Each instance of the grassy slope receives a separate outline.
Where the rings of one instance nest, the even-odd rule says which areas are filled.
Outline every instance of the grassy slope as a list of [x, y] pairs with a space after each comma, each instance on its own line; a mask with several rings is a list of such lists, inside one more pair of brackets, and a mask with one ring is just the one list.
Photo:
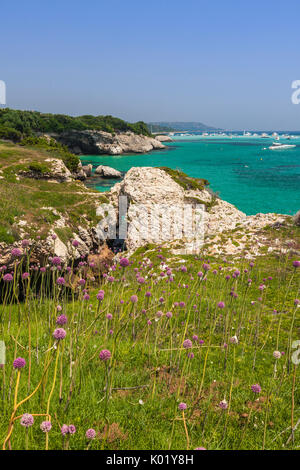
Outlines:
[[[46, 351], [54, 343], [51, 336], [55, 327], [56, 307], [59, 302], [69, 319], [63, 353], [58, 361], [58, 374], [50, 409], [53, 425], [49, 437], [50, 449], [61, 449], [62, 443], [59, 427], [64, 423], [76, 425], [77, 433], [69, 439], [72, 450], [86, 448], [85, 431], [92, 426], [98, 433], [90, 448], [134, 449], [185, 449], [187, 445], [182, 416], [178, 409], [179, 401], [187, 403], [186, 420], [191, 449], [201, 446], [211, 449], [287, 449], [300, 447], [299, 429], [295, 434], [295, 441], [287, 443], [290, 434], [293, 370], [296, 374], [294, 424], [299, 420], [299, 369], [290, 364], [289, 343], [299, 337], [299, 314], [293, 302], [299, 295], [299, 271], [293, 270], [290, 258], [267, 255], [258, 259], [253, 269], [249, 268], [249, 262], [241, 260], [234, 265], [212, 260], [207, 282], [199, 282], [197, 275], [204, 262], [189, 256], [184, 257], [188, 272], [175, 271], [175, 283], [152, 282], [152, 296], [148, 304], [144, 293], [150, 286], [138, 286], [132, 267], [126, 270], [127, 284], [122, 289], [118, 284], [104, 283], [105, 298], [98, 312], [95, 285], [88, 285], [91, 297], [88, 301], [66, 301], [63, 288], [61, 298], [49, 301], [28, 299], [28, 305], [12, 305], [5, 308], [2, 326], [7, 347], [7, 367], [1, 371], [5, 382], [1, 404], [0, 441], [4, 440], [13, 406], [13, 393], [16, 377], [11, 365], [14, 358], [20, 356], [26, 359], [27, 365], [21, 376], [19, 399], [24, 398], [39, 382], [47, 355]], [[54, 377], [54, 358], [43, 388], [33, 398], [19, 409], [18, 413], [44, 413]], [[143, 268], [142, 276], [153, 272], [160, 273], [161, 255], [169, 265], [182, 266], [178, 258], [148, 245], [147, 252], [141, 248], [134, 257], [135, 268], [145, 255], [153, 260], [154, 268]], [[107, 415], [111, 428], [107, 441], [103, 441], [105, 421], [105, 364], [100, 362], [98, 355], [103, 347], [112, 351], [111, 374], [112, 397], [109, 401]], [[36, 422], [29, 432], [29, 449], [42, 449], [45, 445], [45, 437], [38, 425], [45, 418], [35, 417]], [[188, 359], [185, 351], [178, 352], [184, 338], [191, 338], [195, 334], [204, 341], [203, 347], [194, 342], [194, 359]], [[25, 431], [17, 421], [12, 439], [13, 449], [25, 448]], [[129, 300], [132, 294], [138, 294], [135, 325], [136, 338], [132, 340], [132, 320], [129, 315], [133, 308]], [[240, 343], [225, 350], [221, 345], [237, 332]], [[164, 316], [156, 323], [155, 318], [157, 310], [172, 311], [173, 317], [170, 321]], [[274, 379], [274, 349], [286, 353], [277, 362], [277, 373]], [[28, 389], [29, 357], [29, 325], [31, 329], [31, 381]], [[241, 276], [236, 279], [225, 280], [225, 274], [234, 272], [234, 268], [240, 268]], [[225, 398], [229, 402], [231, 396], [230, 410], [222, 411], [217, 404]], [[250, 387], [258, 382], [263, 389], [259, 396], [254, 396]], [[181, 309], [174, 307], [174, 301], [184, 301], [187, 305]], [[267, 286], [262, 295], [258, 288], [264, 278]], [[218, 274], [213, 274], [213, 268], [218, 269], [220, 262], [224, 269]], [[216, 305], [221, 300], [225, 302], [225, 309], [219, 310]], [[232, 287], [238, 294], [237, 299], [230, 296]], [[140, 387], [129, 390], [115, 390], [123, 387]], [[106, 320], [106, 313], [114, 314], [112, 320]], [[113, 274], [118, 279], [121, 275], [118, 269]], [[166, 300], [161, 306], [159, 301], [161, 295]], [[73, 383], [69, 373], [72, 362]], [[252, 285], [247, 287], [248, 278], [252, 279]], [[62, 400], [58, 401], [60, 384]], [[147, 319], [152, 319], [152, 326], [147, 325]], [[124, 306], [119, 303], [121, 298], [125, 300]]]
[[31, 236], [38, 234], [43, 238], [47, 233], [51, 225], [59, 216], [55, 215], [52, 210], [41, 208], [43, 207], [56, 209], [59, 214], [67, 216], [70, 222], [70, 226], [76, 228], [81, 223], [85, 225], [94, 224], [97, 220], [94, 201], [101, 201], [101, 195], [96, 195], [79, 181], [67, 183], [52, 183], [45, 180], [40, 180], [29, 178], [18, 178], [17, 173], [21, 170], [28, 170], [33, 164], [47, 171], [47, 158], [63, 158], [58, 149], [35, 148], [18, 146], [4, 141], [0, 141], [0, 175], [5, 178], [0, 180], [0, 242], [11, 243], [18, 238], [18, 230], [15, 223], [22, 219], [29, 223], [26, 228]]

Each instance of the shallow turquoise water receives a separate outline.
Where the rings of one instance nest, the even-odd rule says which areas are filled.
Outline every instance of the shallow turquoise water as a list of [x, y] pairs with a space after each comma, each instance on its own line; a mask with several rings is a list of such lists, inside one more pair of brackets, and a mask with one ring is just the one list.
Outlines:
[[[295, 143], [297, 147], [284, 150], [269, 150], [268, 147], [273, 143], [272, 139], [237, 137], [231, 139], [226, 137], [208, 138], [192, 136], [177, 138], [175, 142], [168, 144], [168, 149], [140, 155], [139, 154], [114, 156], [81, 156], [82, 164], [93, 163], [94, 170], [101, 163], [125, 172], [133, 166], [167, 166], [180, 169], [191, 176], [206, 178], [210, 183], [211, 189], [218, 192], [221, 198], [231, 203], [249, 215], [261, 212], [273, 212], [289, 214], [295, 214], [300, 208], [300, 137], [286, 142], [281, 138], [282, 143]], [[118, 180], [104, 180], [98, 177], [93, 177], [87, 181], [87, 186], [103, 191], [108, 190]]]

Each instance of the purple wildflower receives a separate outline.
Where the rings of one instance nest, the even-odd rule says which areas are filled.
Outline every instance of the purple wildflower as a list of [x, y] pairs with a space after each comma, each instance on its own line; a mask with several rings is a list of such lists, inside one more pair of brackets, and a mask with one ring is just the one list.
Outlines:
[[25, 427], [27, 428], [33, 425], [34, 421], [34, 419], [32, 415], [27, 413], [24, 413], [20, 421], [20, 424]]
[[128, 259], [126, 258], [121, 258], [120, 261], [120, 266], [125, 267], [129, 266], [129, 264], [130, 264]]
[[109, 350], [105, 349], [103, 350], [101, 350], [99, 356], [100, 360], [105, 361], [109, 360], [111, 357], [111, 352]]
[[255, 384], [251, 386], [251, 390], [256, 394], [259, 394], [261, 391], [261, 386], [259, 384]]
[[61, 432], [63, 436], [64, 436], [69, 433], [69, 426], [65, 424], [63, 424], [61, 428]]
[[101, 290], [97, 293], [97, 300], [101, 301], [102, 300], [104, 299], [104, 292], [105, 291]]
[[25, 359], [20, 357], [16, 358], [13, 362], [13, 365], [14, 369], [21, 369], [25, 367], [26, 363]]
[[75, 434], [76, 432], [76, 427], [72, 424], [68, 426], [68, 430], [69, 434]]
[[56, 340], [61, 340], [65, 338], [66, 336], [66, 332], [63, 328], [59, 328], [54, 331], [53, 336]]
[[182, 402], [178, 405], [179, 410], [186, 410], [187, 408], [187, 407], [186, 403]]
[[186, 349], [188, 349], [192, 347], [192, 341], [190, 339], [186, 339], [183, 343], [183, 347]]
[[226, 410], [228, 407], [228, 403], [225, 399], [223, 400], [219, 403], [219, 407], [224, 410]]
[[68, 320], [67, 319], [66, 315], [62, 314], [63, 315], [58, 316], [56, 320], [56, 324], [61, 325], [61, 326], [67, 323]]
[[19, 257], [22, 256], [22, 251], [18, 248], [13, 248], [11, 252], [11, 255], [15, 257]]
[[86, 433], [86, 438], [91, 440], [95, 438], [96, 436], [96, 431], [93, 429], [91, 428], [87, 430]]
[[59, 277], [56, 282], [57, 282], [58, 285], [64, 285], [65, 283], [65, 279], [63, 277]]
[[43, 421], [40, 426], [40, 429], [45, 433], [49, 432], [51, 430], [52, 426], [51, 422], [49, 421]]

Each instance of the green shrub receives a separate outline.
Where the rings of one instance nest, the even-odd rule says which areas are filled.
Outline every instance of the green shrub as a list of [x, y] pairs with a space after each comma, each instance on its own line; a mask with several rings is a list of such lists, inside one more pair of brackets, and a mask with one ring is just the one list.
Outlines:
[[50, 153], [54, 157], [61, 158], [68, 169], [72, 172], [76, 171], [80, 162], [79, 157], [69, 152], [68, 148], [59, 143], [54, 139], [47, 139], [43, 137], [28, 136], [23, 139], [20, 144], [25, 147], [34, 147], [45, 150]]
[[29, 170], [35, 172], [35, 173], [44, 174], [49, 172], [50, 170], [49, 166], [45, 164], [40, 163], [35, 161], [33, 161], [28, 167]]
[[62, 159], [67, 168], [72, 172], [76, 172], [77, 169], [80, 162], [80, 161], [79, 157], [71, 153], [67, 152], [65, 152], [62, 157]]
[[150, 135], [147, 125], [141, 121], [134, 123], [129, 123], [121, 119], [111, 116], [97, 116], [87, 115], [74, 117], [60, 114], [45, 114], [34, 111], [23, 111], [6, 108], [0, 110], [0, 126], [5, 126], [16, 130], [27, 136], [34, 136], [35, 133], [47, 133], [51, 132], [56, 133], [61, 133], [70, 130], [88, 130], [86, 129], [100, 130], [108, 132], [122, 132], [131, 131], [138, 134]]
[[0, 139], [5, 139], [13, 141], [14, 143], [19, 142], [20, 142], [22, 138], [22, 133], [17, 130], [16, 129], [4, 126], [0, 126]]
[[177, 169], [175, 170], [168, 167], [159, 167], [160, 169], [164, 171], [178, 184], [186, 190], [203, 190], [207, 185], [208, 187], [209, 183], [206, 179], [196, 178], [190, 177], [180, 170]]

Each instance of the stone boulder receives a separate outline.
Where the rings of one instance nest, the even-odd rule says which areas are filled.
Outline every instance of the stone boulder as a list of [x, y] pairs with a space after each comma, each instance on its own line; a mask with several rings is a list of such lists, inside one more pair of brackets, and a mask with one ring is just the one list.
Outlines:
[[95, 174], [102, 176], [104, 178], [120, 178], [122, 177], [122, 173], [119, 171], [115, 169], [108, 166], [102, 165], [101, 165], [97, 167], [95, 171]]
[[160, 142], [171, 142], [173, 141], [170, 136], [166, 135], [158, 135], [154, 138]]
[[83, 170], [86, 176], [86, 177], [90, 177], [92, 174], [92, 168], [93, 168], [92, 164], [90, 164], [82, 166], [82, 170]]

